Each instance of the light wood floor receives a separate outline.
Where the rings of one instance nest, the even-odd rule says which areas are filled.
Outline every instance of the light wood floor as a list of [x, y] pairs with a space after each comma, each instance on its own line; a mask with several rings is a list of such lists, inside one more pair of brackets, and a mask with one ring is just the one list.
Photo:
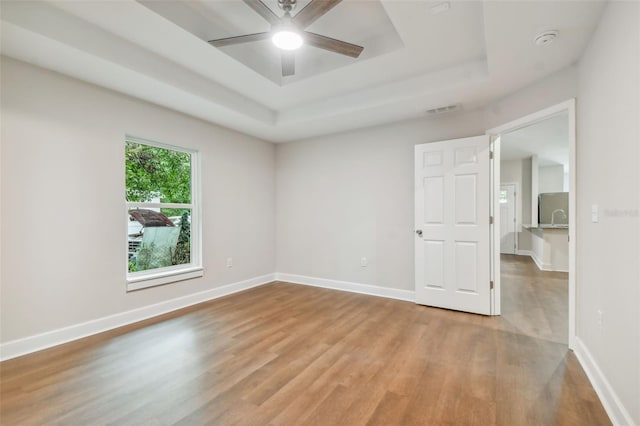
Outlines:
[[527, 256], [501, 255], [502, 304], [502, 329], [553, 342], [568, 344], [568, 274], [561, 272], [547, 272], [539, 270], [531, 258]]
[[505, 298], [505, 316], [492, 318], [425, 307], [406, 302], [283, 283], [274, 283], [174, 313], [0, 364], [1, 386], [1, 425], [49, 424], [76, 425], [116, 424], [121, 425], [209, 424], [276, 425], [604, 425], [610, 422], [579, 364], [562, 339], [562, 315], [554, 312], [550, 285], [526, 275], [541, 275], [526, 264], [505, 260]]

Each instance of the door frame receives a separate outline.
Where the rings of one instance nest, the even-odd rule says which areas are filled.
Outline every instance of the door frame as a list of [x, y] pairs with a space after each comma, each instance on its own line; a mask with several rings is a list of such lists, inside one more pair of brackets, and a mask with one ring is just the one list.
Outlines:
[[[514, 254], [517, 255], [519, 250], [518, 237], [518, 231], [517, 226], [519, 217], [517, 213], [517, 197], [520, 192], [519, 186], [517, 182], [500, 182], [498, 188], [499, 191], [502, 186], [510, 185], [515, 187], [514, 206], [514, 218], [515, 216], [514, 229], [515, 233], [514, 238]], [[498, 198], [498, 208], [499, 206], [499, 196]], [[497, 223], [500, 224], [500, 222]]]
[[491, 268], [494, 287], [491, 296], [492, 315], [500, 315], [501, 311], [500, 300], [501, 294], [500, 271], [500, 245], [495, 243], [500, 241], [499, 193], [500, 187], [500, 134], [516, 130], [537, 123], [560, 113], [567, 112], [568, 117], [569, 157], [569, 226], [568, 230], [569, 244], [568, 311], [568, 343], [569, 349], [573, 350], [576, 345], [576, 294], [577, 289], [576, 270], [576, 224], [577, 210], [576, 195], [577, 191], [576, 178], [576, 118], [575, 97], [568, 100], [490, 129], [485, 132], [491, 137], [493, 156], [491, 195], [492, 214], [494, 217], [492, 237], [492, 263]]

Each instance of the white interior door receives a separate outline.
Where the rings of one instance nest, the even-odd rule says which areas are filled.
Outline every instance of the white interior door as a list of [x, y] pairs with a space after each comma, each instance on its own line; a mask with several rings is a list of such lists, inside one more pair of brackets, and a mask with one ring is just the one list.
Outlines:
[[489, 135], [419, 145], [415, 147], [415, 216], [416, 232], [415, 247], [416, 303], [432, 306], [489, 315], [490, 311], [490, 142]]
[[516, 240], [517, 236], [516, 227], [516, 210], [515, 205], [516, 189], [516, 185], [512, 184], [503, 184], [500, 188], [499, 200], [500, 206], [500, 250], [502, 254], [516, 254]]

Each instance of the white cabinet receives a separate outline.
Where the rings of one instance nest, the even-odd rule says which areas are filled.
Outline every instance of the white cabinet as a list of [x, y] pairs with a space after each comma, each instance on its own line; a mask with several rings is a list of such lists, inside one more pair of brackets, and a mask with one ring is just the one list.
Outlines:
[[550, 271], [557, 271], [568, 272], [569, 256], [568, 231], [568, 227], [562, 227], [542, 225], [525, 225], [526, 229], [530, 231], [532, 235], [532, 256], [537, 265], [541, 270]]

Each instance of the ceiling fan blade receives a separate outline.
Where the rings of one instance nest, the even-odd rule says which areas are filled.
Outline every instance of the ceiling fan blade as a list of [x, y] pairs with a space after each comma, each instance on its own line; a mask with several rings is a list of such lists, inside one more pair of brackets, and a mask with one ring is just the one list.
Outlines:
[[238, 44], [250, 42], [262, 40], [271, 37], [271, 32], [261, 32], [263, 33], [258, 33], [239, 36], [225, 38], [207, 41], [212, 45], [217, 47], [221, 47]]
[[305, 43], [315, 47], [355, 58], [358, 58], [361, 53], [364, 49], [364, 47], [328, 37], [305, 31], [304, 34]]
[[250, 7], [272, 25], [276, 25], [280, 23], [280, 18], [267, 6], [263, 2], [259, 0], [243, 0], [245, 4], [246, 4]]
[[282, 77], [290, 76], [295, 74], [295, 56], [294, 52], [290, 51], [282, 51]]
[[305, 29], [343, 0], [313, 0], [309, 3], [292, 18], [293, 23], [301, 29]]

